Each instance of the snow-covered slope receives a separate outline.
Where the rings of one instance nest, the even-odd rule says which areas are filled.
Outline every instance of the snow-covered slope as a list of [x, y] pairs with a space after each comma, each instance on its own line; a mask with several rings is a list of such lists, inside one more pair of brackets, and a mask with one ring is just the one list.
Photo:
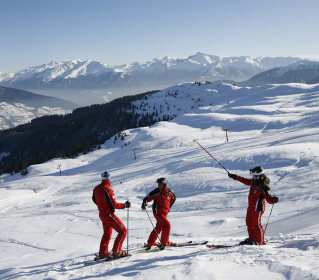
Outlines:
[[78, 106], [74, 103], [61, 99], [35, 94], [30, 92], [12, 88], [4, 87], [0, 87], [0, 130], [11, 128], [21, 124], [27, 123], [29, 121], [34, 118], [39, 117], [46, 115], [57, 114], [64, 114], [68, 113], [73, 109]]
[[156, 89], [160, 89], [185, 82], [227, 80], [244, 81], [257, 74], [275, 67], [285, 66], [295, 62], [300, 61], [300, 58], [292, 57], [260, 57], [254, 58], [246, 56], [236, 57], [221, 57], [202, 53], [198, 53], [186, 58], [173, 58], [169, 57], [155, 58], [151, 61], [143, 63], [135, 62], [122, 65], [111, 66], [95, 61], [84, 61], [76, 60], [61, 62], [52, 62], [45, 64], [28, 68], [15, 73], [0, 73], [0, 83], [3, 85], [31, 90], [35, 92], [51, 96], [60, 97], [64, 95], [69, 100], [78, 100], [87, 96], [91, 96], [85, 100], [86, 104], [99, 103], [103, 102], [104, 99], [110, 100], [122, 96], [140, 93]]
[[311, 61], [301, 61], [291, 65], [283, 67], [278, 67], [258, 74], [250, 79], [243, 83], [250, 85], [259, 85], [273, 83], [280, 83], [282, 84], [292, 82], [305, 83], [312, 84], [319, 83], [319, 62]]
[[[319, 159], [319, 85], [290, 84], [286, 85], [271, 85], [253, 88], [242, 88], [224, 84], [214, 85], [186, 84], [164, 90], [136, 104], [142, 112], [158, 110], [158, 114], [166, 115], [170, 112], [178, 116], [172, 121], [158, 123], [152, 126], [125, 131], [127, 135], [123, 140], [110, 139], [98, 151], [72, 159], [56, 159], [30, 168], [27, 177], [3, 175], [4, 182], [0, 184], [0, 239], [1, 253], [0, 276], [4, 279], [184, 279], [319, 279], [319, 195], [317, 190]], [[146, 254], [133, 254], [147, 240], [152, 227], [145, 212], [140, 209], [142, 198], [156, 186], [155, 180], [161, 176], [167, 177], [171, 188], [175, 190], [177, 200], [169, 215], [172, 241], [205, 240], [217, 244], [236, 244], [247, 236], [245, 222], [248, 187], [229, 179], [226, 172], [195, 143], [195, 138], [230, 171], [249, 178], [248, 168], [262, 164], [271, 181], [272, 194], [279, 196], [279, 203], [274, 206], [265, 236], [274, 243], [263, 246], [243, 246], [221, 249], [209, 249], [204, 246], [177, 248], [167, 248], [163, 251]], [[105, 169], [111, 173], [113, 189], [119, 203], [129, 199], [132, 203], [129, 213], [129, 249], [133, 257], [108, 263], [101, 263], [86, 267], [85, 262], [93, 258], [93, 254], [98, 251], [102, 229], [96, 206], [91, 200], [92, 188], [100, 182], [99, 175]], [[116, 214], [126, 223], [128, 210], [117, 210]], [[269, 204], [262, 220], [265, 226], [271, 208]], [[229, 142], [226, 142], [224, 129], [229, 129]], [[138, 157], [134, 161], [134, 148]], [[59, 165], [63, 176], [59, 176]]]

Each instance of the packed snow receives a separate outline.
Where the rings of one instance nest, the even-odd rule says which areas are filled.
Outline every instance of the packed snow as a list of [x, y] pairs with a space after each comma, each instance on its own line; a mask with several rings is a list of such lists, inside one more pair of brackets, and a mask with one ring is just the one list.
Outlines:
[[[156, 112], [161, 116], [176, 116], [173, 120], [160, 122], [150, 127], [143, 127], [125, 131], [124, 141], [115, 137], [105, 142], [101, 149], [72, 159], [54, 159], [42, 164], [30, 166], [28, 176], [14, 175], [3, 175], [0, 185], [0, 246], [1, 251], [0, 274], [1, 279], [217, 279], [319, 279], [319, 195], [317, 190], [319, 159], [319, 85], [292, 84], [245, 88], [224, 84], [185, 84], [161, 91], [136, 104], [140, 112]], [[264, 226], [270, 218], [266, 232], [267, 246], [237, 246], [220, 249], [208, 248], [204, 245], [175, 248], [171, 246], [160, 252], [144, 253], [135, 252], [147, 241], [152, 226], [145, 212], [140, 209], [143, 197], [156, 187], [156, 179], [165, 176], [168, 180], [168, 186], [175, 191], [177, 199], [168, 217], [172, 224], [170, 240], [176, 242], [208, 240], [210, 244], [237, 244], [247, 237], [245, 218], [249, 187], [228, 178], [227, 173], [221, 166], [196, 144], [195, 139], [202, 145], [229, 171], [249, 178], [249, 168], [262, 165], [271, 181], [271, 192], [280, 198], [269, 217], [272, 206], [268, 204], [262, 221]], [[118, 202], [132, 201], [132, 208], [115, 210], [117, 215], [126, 225], [129, 216], [129, 231], [124, 246], [133, 256], [124, 259], [87, 265], [98, 251], [102, 230], [97, 208], [91, 199], [93, 189], [100, 181], [100, 174], [106, 170], [110, 172], [113, 189]], [[229, 142], [226, 141], [225, 129], [228, 129]], [[110, 245], [112, 246], [116, 233], [114, 231]]]

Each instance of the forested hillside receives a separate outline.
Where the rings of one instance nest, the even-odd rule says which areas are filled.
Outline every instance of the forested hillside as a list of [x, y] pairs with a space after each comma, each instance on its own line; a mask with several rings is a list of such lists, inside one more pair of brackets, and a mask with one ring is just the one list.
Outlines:
[[154, 91], [132, 96], [127, 96], [102, 105], [93, 105], [86, 107], [75, 109], [71, 114], [46, 116], [34, 119], [29, 123], [8, 130], [0, 131], [0, 174], [5, 173], [14, 173], [23, 170], [30, 165], [41, 163], [56, 157], [72, 157], [82, 153], [86, 153], [92, 150], [115, 134], [126, 129], [151, 125], [159, 119], [153, 114], [148, 114], [134, 113], [136, 108], [131, 103], [132, 101], [142, 99], [156, 92]]

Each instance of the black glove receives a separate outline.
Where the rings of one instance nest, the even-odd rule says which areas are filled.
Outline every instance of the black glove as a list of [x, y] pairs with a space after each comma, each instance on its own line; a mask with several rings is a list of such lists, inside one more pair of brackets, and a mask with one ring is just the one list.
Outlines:
[[125, 209], [126, 208], [130, 208], [131, 206], [131, 205], [130, 201], [126, 201], [124, 204]]
[[273, 202], [274, 204], [278, 202], [279, 200], [280, 199], [276, 196], [273, 197]]
[[141, 207], [142, 210], [145, 210], [147, 205], [147, 204], [144, 200]]
[[234, 174], [228, 172], [229, 179], [230, 178], [231, 178], [235, 180], [236, 180], [237, 176], [238, 175]]

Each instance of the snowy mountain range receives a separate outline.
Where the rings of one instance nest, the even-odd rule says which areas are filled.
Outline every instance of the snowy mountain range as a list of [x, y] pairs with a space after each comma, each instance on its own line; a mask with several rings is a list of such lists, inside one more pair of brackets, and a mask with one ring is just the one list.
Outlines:
[[28, 68], [15, 73], [0, 73], [0, 83], [5, 86], [9, 86], [24, 89], [31, 90], [37, 93], [41, 93], [70, 100], [81, 100], [83, 105], [88, 105], [93, 103], [101, 103], [107, 101], [126, 95], [130, 95], [145, 92], [151, 90], [160, 89], [185, 82], [227, 80], [242, 81], [246, 80], [259, 73], [276, 67], [285, 66], [302, 60], [296, 57], [264, 57], [252, 58], [247, 56], [235, 57], [221, 57], [202, 53], [198, 53], [186, 58], [173, 58], [167, 57], [154, 59], [145, 63], [136, 62], [123, 65], [110, 66], [96, 61], [85, 61], [75, 60], [63, 62], [52, 62], [38, 66]]
[[71, 112], [71, 110], [78, 106], [74, 103], [68, 101], [52, 97], [45, 96], [26, 91], [13, 88], [4, 87], [0, 86], [0, 130], [11, 128], [21, 124], [26, 123], [32, 119], [46, 115], [59, 114], [65, 114]]
[[299, 83], [314, 84], [319, 83], [319, 62], [311, 61], [299, 61], [299, 62], [283, 67], [278, 67], [261, 73], [251, 78], [247, 81], [242, 83], [244, 86], [244, 84], [252, 86], [256, 85], [269, 84], [271, 83], [276, 84], [281, 84], [294, 82], [295, 83]]
[[[0, 279], [7, 279], [151, 279], [210, 279], [223, 280], [227, 279], [264, 280], [274, 279], [305, 280], [319, 280], [319, 194], [318, 190], [319, 146], [319, 85], [294, 84], [274, 85], [247, 88], [226, 84], [183, 84], [153, 94], [134, 103], [139, 112], [149, 114], [157, 111], [159, 116], [169, 113], [176, 118], [172, 120], [159, 122], [151, 126], [125, 130], [123, 139], [113, 136], [103, 144], [101, 149], [73, 158], [56, 158], [44, 163], [31, 166], [27, 176], [3, 174], [0, 186]], [[267, 245], [257, 246], [236, 246], [220, 249], [202, 246], [170, 247], [158, 252], [145, 253], [139, 252], [153, 228], [146, 212], [141, 210], [142, 199], [157, 186], [156, 179], [163, 176], [168, 179], [168, 186], [175, 191], [177, 199], [168, 216], [171, 223], [170, 241], [177, 242], [207, 240], [211, 244], [235, 245], [247, 237], [245, 219], [249, 187], [229, 178], [226, 171], [212, 158], [195, 143], [194, 138], [231, 172], [250, 179], [249, 168], [261, 165], [270, 179], [271, 193], [279, 197], [279, 202], [272, 207], [268, 203], [261, 221], [266, 230]], [[98, 253], [101, 236], [103, 232], [96, 205], [91, 201], [92, 190], [100, 181], [100, 174], [105, 170], [109, 171], [116, 200], [120, 202], [131, 201], [131, 209], [116, 209], [115, 213], [129, 229], [123, 248], [131, 253], [131, 257], [110, 262], [93, 263], [94, 253]], [[116, 234], [114, 230], [109, 247], [111, 250]], [[224, 129], [229, 129], [229, 140], [227, 143]], [[147, 209], [154, 224], [150, 203]]]

